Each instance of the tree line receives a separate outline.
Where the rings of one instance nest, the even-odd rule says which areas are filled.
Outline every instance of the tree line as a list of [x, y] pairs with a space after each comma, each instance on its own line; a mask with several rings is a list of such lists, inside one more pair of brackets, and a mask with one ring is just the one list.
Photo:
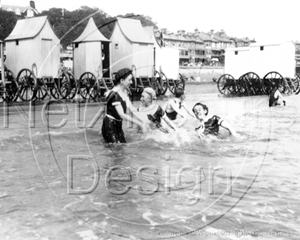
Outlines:
[[[102, 10], [95, 7], [81, 6], [80, 8], [73, 11], [69, 11], [64, 9], [58, 8], [52, 8], [48, 10], [43, 11], [36, 16], [48, 16], [48, 19], [55, 33], [60, 40], [61, 44], [64, 49], [80, 36], [84, 30], [88, 22], [89, 17], [92, 16], [96, 25], [104, 36], [109, 39], [112, 33], [113, 28], [115, 23], [114, 20], [116, 18], [110, 16]], [[6, 11], [0, 9], [0, 40], [4, 41], [4, 39], [10, 35], [16, 24], [17, 20], [26, 18], [23, 15], [19, 16], [12, 12]], [[140, 19], [142, 26], [153, 26], [157, 29], [157, 24], [153, 21], [151, 17], [142, 15], [136, 15], [134, 19]], [[115, 17], [130, 17], [134, 15], [133, 13], [129, 13], [125, 15], [119, 15]], [[103, 27], [100, 26], [108, 24]], [[106, 23], [112, 22], [109, 24]]]

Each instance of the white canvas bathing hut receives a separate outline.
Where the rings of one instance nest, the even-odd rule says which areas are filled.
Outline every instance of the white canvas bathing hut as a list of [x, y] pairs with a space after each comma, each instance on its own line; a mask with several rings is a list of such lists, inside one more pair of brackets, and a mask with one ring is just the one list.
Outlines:
[[155, 69], [160, 72], [161, 71], [165, 74], [167, 78], [172, 79], [177, 79], [179, 74], [179, 49], [165, 47], [158, 43], [158, 40], [155, 35], [153, 26], [145, 26], [144, 29], [152, 41], [154, 45], [153, 45], [155, 53]]
[[57, 76], [60, 63], [60, 41], [54, 32], [46, 16], [40, 16], [42, 17], [37, 17], [18, 20], [15, 27], [9, 36], [5, 39], [6, 45], [6, 66], [16, 75], [21, 69], [25, 68], [32, 69], [32, 65], [35, 63], [37, 67], [37, 77], [49, 76], [53, 77]]
[[73, 59], [74, 63], [74, 71], [75, 79], [79, 79], [81, 75], [85, 72], [89, 72], [93, 73], [97, 78], [98, 74], [99, 67], [102, 74], [103, 69], [109, 70], [110, 60], [109, 55], [109, 40], [100, 32], [95, 23], [92, 17], [90, 17], [87, 26], [79, 37], [73, 42], [74, 46], [74, 53], [73, 51], [74, 57]]
[[265, 44], [257, 42], [250, 44], [249, 49], [251, 67], [260, 77], [264, 77], [268, 72], [275, 71], [279, 73], [284, 77], [290, 78], [294, 78], [295, 74], [295, 70], [296, 64], [295, 60], [296, 56], [296, 51], [295, 46], [293, 42], [271, 43]]
[[257, 74], [262, 79], [266, 74], [270, 72], [275, 71], [285, 77], [293, 78], [295, 73], [295, 45], [291, 42], [284, 42], [282, 43], [270, 43], [266, 44], [260, 43], [254, 43], [247, 47], [229, 48], [225, 49], [225, 73], [230, 74], [236, 79], [237, 79], [242, 75], [248, 72], [253, 72]]
[[110, 40], [111, 40], [111, 69], [112, 73], [117, 71], [122, 68], [127, 68], [131, 69], [134, 64], [136, 71], [136, 77], [152, 77], [153, 73], [154, 57], [153, 48], [154, 44], [145, 31], [142, 26], [140, 20], [131, 19], [125, 18], [117, 18]]
[[225, 69], [225, 74], [229, 74], [233, 76], [236, 80], [237, 79], [244, 74], [251, 71], [251, 65], [249, 55], [249, 47], [238, 47], [234, 48], [227, 48], [225, 51], [225, 66], [224, 71]]

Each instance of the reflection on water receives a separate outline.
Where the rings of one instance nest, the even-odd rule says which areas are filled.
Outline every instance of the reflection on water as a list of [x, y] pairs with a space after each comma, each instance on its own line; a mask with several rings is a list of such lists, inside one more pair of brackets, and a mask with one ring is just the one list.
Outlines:
[[[203, 94], [199, 97], [195, 94], [187, 94], [187, 105], [191, 108], [196, 101], [201, 101], [209, 106], [210, 112], [228, 120], [238, 133], [236, 137], [229, 136], [225, 131], [221, 133], [223, 138], [208, 137], [202, 140], [196, 137], [193, 130], [197, 124], [194, 119], [190, 119], [186, 127], [179, 133], [173, 133], [168, 136], [155, 132], [142, 135], [134, 128], [124, 128], [128, 144], [109, 146], [105, 144], [99, 132], [101, 120], [97, 122], [93, 128], [79, 128], [74, 118], [76, 109], [72, 104], [68, 105], [68, 115], [52, 115], [49, 120], [56, 124], [63, 118], [68, 119], [68, 123], [61, 129], [48, 129], [43, 123], [42, 116], [38, 115], [34, 128], [26, 127], [27, 108], [11, 109], [14, 113], [10, 118], [10, 128], [3, 128], [0, 145], [2, 154], [0, 158], [1, 186], [0, 202], [1, 206], [1, 239], [67, 239], [154, 239], [182, 235], [181, 239], [204, 239], [245, 239], [295, 239], [299, 239], [299, 188], [299, 135], [298, 96], [287, 96], [289, 106], [269, 110], [265, 96], [257, 96], [249, 98], [219, 98], [214, 94]], [[92, 121], [102, 104], [90, 104], [84, 113], [80, 113], [87, 124]], [[238, 230], [244, 231], [245, 236], [239, 236]], [[38, 114], [41, 108], [37, 107]]]

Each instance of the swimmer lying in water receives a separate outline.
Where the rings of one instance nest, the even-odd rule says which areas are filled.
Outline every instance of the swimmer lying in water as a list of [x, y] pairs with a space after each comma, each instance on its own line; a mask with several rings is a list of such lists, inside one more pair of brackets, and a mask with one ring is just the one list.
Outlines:
[[[141, 97], [141, 101], [142, 105], [137, 109], [137, 111], [144, 115], [145, 120], [147, 120], [150, 127], [153, 130], [157, 129], [165, 133], [169, 133], [170, 129], [176, 130], [176, 126], [170, 121], [161, 107], [157, 104], [152, 101], [156, 99], [156, 94], [154, 90], [150, 87], [146, 87], [143, 91]], [[167, 124], [166, 128], [162, 126], [162, 122], [161, 119], [163, 119]]]
[[226, 121], [215, 115], [209, 118], [207, 115], [208, 115], [208, 111], [209, 111], [207, 106], [199, 102], [194, 105], [193, 110], [194, 113], [196, 118], [200, 121], [200, 126], [195, 129], [197, 132], [199, 137], [200, 137], [204, 134], [205, 135], [209, 134], [218, 135], [219, 133], [219, 126], [223, 127], [225, 129], [232, 135], [236, 135], [236, 133], [234, 130]]

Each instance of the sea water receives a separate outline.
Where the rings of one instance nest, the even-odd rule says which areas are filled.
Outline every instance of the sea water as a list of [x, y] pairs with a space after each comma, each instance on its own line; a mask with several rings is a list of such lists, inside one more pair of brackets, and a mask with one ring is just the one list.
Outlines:
[[[199, 139], [194, 132], [198, 122], [191, 117], [184, 128], [178, 133], [173, 133], [167, 136], [157, 132], [142, 134], [129, 123], [123, 122], [127, 144], [107, 145], [102, 138], [100, 131], [102, 123], [104, 103], [79, 104], [54, 102], [34, 106], [15, 104], [1, 108], [1, 116], [2, 128], [0, 140], [1, 154], [0, 158], [1, 184], [0, 202], [1, 208], [0, 233], [1, 239], [150, 239], [169, 238], [192, 239], [300, 239], [298, 202], [300, 197], [299, 170], [299, 95], [287, 96], [287, 107], [269, 108], [267, 96], [260, 96], [225, 98], [214, 93], [210, 94], [187, 93], [186, 104], [191, 110], [194, 103], [203, 101], [209, 108], [209, 114], [220, 116], [231, 124], [237, 132], [237, 136], [230, 136], [224, 129], [220, 130], [221, 138], [209, 137]], [[162, 106], [167, 99], [161, 99], [156, 102]], [[141, 103], [137, 101], [133, 104], [137, 106]]]

